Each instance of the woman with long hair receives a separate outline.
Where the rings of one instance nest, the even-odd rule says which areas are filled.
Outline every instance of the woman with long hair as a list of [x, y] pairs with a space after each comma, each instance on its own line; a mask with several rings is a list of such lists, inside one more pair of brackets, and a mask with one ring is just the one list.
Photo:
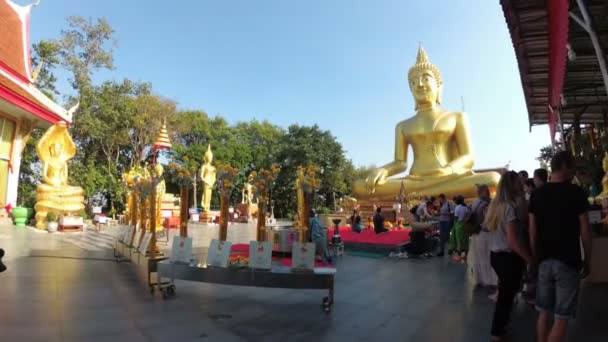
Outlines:
[[494, 313], [491, 332], [493, 341], [502, 341], [512, 308], [514, 298], [520, 287], [525, 262], [531, 262], [531, 254], [528, 247], [520, 239], [524, 228], [521, 222], [526, 222], [522, 216], [522, 211], [518, 207], [526, 202], [521, 200], [524, 196], [523, 185], [517, 173], [513, 171], [509, 171], [503, 174], [498, 185], [495, 198], [490, 204], [484, 222], [487, 228], [491, 233], [490, 243], [491, 257], [491, 264], [498, 277], [498, 285], [499, 291]]

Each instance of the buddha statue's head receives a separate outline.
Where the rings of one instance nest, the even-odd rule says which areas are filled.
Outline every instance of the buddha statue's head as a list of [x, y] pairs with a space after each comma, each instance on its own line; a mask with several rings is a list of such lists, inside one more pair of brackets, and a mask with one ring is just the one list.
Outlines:
[[410, 88], [415, 100], [417, 109], [423, 104], [440, 104], [440, 96], [442, 84], [441, 76], [438, 68], [430, 62], [426, 53], [421, 44], [420, 45], [415, 65], [410, 68], [408, 74], [408, 79]]
[[207, 163], [211, 163], [213, 159], [213, 154], [210, 147], [210, 143], [208, 146], [208, 148], [204, 155], [204, 161]]

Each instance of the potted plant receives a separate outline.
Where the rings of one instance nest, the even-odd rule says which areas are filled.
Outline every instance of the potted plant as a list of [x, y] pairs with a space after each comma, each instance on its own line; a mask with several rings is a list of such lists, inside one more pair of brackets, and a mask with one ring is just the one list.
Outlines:
[[49, 212], [47, 215], [47, 220], [48, 222], [47, 229], [49, 233], [53, 233], [57, 231], [58, 227], [58, 218], [57, 214], [53, 212]]
[[18, 227], [25, 227], [27, 223], [28, 219], [28, 209], [24, 207], [14, 207], [16, 208], [12, 208], [11, 213], [13, 217], [15, 226]]

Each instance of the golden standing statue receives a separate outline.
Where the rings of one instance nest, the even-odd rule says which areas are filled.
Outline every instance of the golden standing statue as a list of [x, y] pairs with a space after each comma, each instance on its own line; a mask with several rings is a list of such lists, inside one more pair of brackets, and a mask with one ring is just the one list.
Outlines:
[[213, 158], [213, 154], [209, 145], [207, 150], [204, 156], [204, 163], [201, 167], [200, 174], [202, 181], [203, 188], [202, 191], [201, 204], [203, 207], [205, 212], [209, 212], [212, 194], [212, 191], [215, 185], [217, 172], [215, 167], [211, 165]]
[[307, 224], [305, 223], [307, 219], [308, 213], [306, 213], [304, 193], [304, 183], [305, 179], [304, 168], [300, 166], [297, 169], [297, 176], [295, 184], [296, 191], [297, 209], [298, 220], [297, 221], [300, 227], [306, 227], [307, 229]]
[[242, 204], [249, 204], [249, 205], [253, 204], [254, 196], [254, 188], [252, 184], [248, 182], [243, 185], [242, 194]]
[[36, 212], [36, 227], [43, 230], [46, 226], [46, 217], [49, 212], [53, 212], [59, 215], [66, 214], [74, 214], [84, 209], [84, 193], [81, 187], [68, 186], [68, 168], [67, 161], [73, 158], [76, 153], [76, 147], [68, 132], [66, 122], [59, 122], [47, 130], [38, 143], [36, 149], [42, 164], [42, 170], [43, 182], [37, 186], [37, 202], [35, 206]]
[[[450, 112], [440, 108], [440, 98], [442, 83], [439, 69], [430, 62], [424, 49], [420, 45], [415, 65], [408, 72], [409, 87], [414, 97], [416, 114], [412, 117], [397, 124], [395, 135], [395, 160], [376, 170], [369, 178], [354, 181], [353, 191], [358, 198], [391, 201], [400, 193], [402, 182], [407, 193], [419, 196], [429, 196], [443, 194], [449, 197], [462, 194], [465, 198], [476, 197], [476, 184], [487, 184], [493, 192], [501, 176], [495, 172], [474, 173], [472, 169], [474, 160], [467, 117], [464, 112]], [[413, 151], [414, 159], [408, 176], [401, 179], [388, 178], [403, 172], [407, 169], [407, 151], [411, 145]]]
[[159, 179], [159, 181], [156, 186], [155, 197], [156, 204], [155, 208], [156, 216], [156, 231], [160, 231], [163, 230], [163, 226], [162, 222], [163, 220], [161, 208], [162, 206], [162, 199], [166, 191], [166, 187], [165, 182], [163, 175], [164, 174], [164, 170], [163, 166], [159, 163], [157, 163], [154, 168], [155, 172], [155, 176]]

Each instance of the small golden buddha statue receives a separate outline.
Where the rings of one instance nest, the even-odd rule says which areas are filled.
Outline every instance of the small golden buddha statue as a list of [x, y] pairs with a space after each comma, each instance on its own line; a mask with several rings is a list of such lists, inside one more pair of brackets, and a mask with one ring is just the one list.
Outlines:
[[249, 204], [249, 205], [253, 204], [254, 196], [254, 188], [252, 184], [248, 182], [243, 185], [242, 194], [242, 204]]
[[59, 215], [77, 213], [84, 209], [84, 193], [81, 187], [68, 186], [68, 168], [67, 161], [73, 158], [76, 152], [76, 147], [68, 132], [67, 127], [65, 122], [60, 122], [49, 128], [40, 140], [36, 147], [38, 155], [42, 164], [42, 170], [43, 182], [37, 186], [37, 202], [35, 206], [36, 212], [36, 227], [43, 230], [46, 226], [45, 220], [48, 213], [53, 212]]
[[209, 212], [212, 194], [212, 191], [215, 185], [217, 172], [215, 167], [211, 165], [213, 158], [213, 154], [209, 144], [204, 156], [204, 163], [201, 167], [200, 174], [202, 181], [203, 188], [202, 192], [201, 203], [205, 212]]
[[[476, 184], [487, 184], [493, 192], [500, 178], [499, 174], [495, 172], [474, 173], [472, 169], [474, 160], [467, 117], [464, 112], [451, 112], [439, 108], [442, 83], [439, 69], [430, 62], [424, 49], [420, 45], [415, 65], [408, 72], [409, 87], [414, 97], [416, 114], [412, 117], [397, 124], [395, 135], [395, 160], [376, 170], [366, 179], [356, 180], [353, 185], [353, 192], [359, 199], [371, 199], [389, 202], [399, 194], [403, 183], [406, 193], [421, 196], [435, 196], [442, 193], [449, 197], [461, 195], [467, 198], [476, 197]], [[399, 179], [388, 178], [407, 170], [407, 155], [409, 146], [412, 147], [414, 160], [409, 173], [405, 178]]]
[[155, 197], [156, 203], [155, 209], [156, 213], [156, 231], [163, 230], [163, 223], [162, 225], [163, 220], [161, 208], [162, 206], [162, 199], [166, 191], [166, 186], [165, 181], [163, 176], [164, 172], [163, 166], [159, 162], [154, 167], [155, 175], [159, 180], [156, 186], [156, 192], [155, 190], [156, 199]]
[[601, 181], [602, 187], [602, 191], [596, 198], [601, 200], [602, 199], [608, 199], [608, 152], [605, 152], [604, 159], [603, 157], [602, 164], [603, 170], [605, 173]]

